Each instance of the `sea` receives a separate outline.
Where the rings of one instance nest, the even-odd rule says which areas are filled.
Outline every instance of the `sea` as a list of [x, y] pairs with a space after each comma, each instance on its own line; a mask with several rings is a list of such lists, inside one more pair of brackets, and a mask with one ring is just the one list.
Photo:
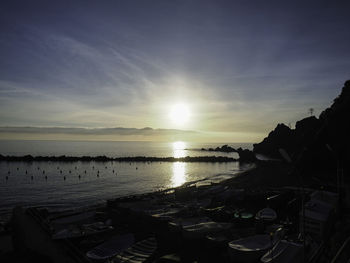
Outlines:
[[[213, 183], [234, 177], [237, 173], [248, 169], [251, 165], [237, 162], [220, 163], [152, 162], [119, 162], [113, 161], [103, 162], [14, 162], [0, 161], [0, 220], [5, 220], [10, 216], [12, 208], [18, 205], [25, 206], [42, 206], [57, 211], [99, 204], [111, 199], [123, 196], [146, 193], [179, 186], [189, 182], [206, 183]], [[79, 141], [31, 141], [27, 140], [15, 141], [0, 141], [0, 155], [19, 156], [29, 155], [36, 156], [93, 156], [126, 157], [144, 156], [151, 157], [223, 156], [238, 158], [237, 153], [229, 153], [202, 151], [201, 148], [214, 148], [224, 144], [210, 143], [198, 143], [178, 141], [172, 142], [151, 142]], [[252, 149], [252, 143], [226, 143], [230, 146], [237, 148]]]

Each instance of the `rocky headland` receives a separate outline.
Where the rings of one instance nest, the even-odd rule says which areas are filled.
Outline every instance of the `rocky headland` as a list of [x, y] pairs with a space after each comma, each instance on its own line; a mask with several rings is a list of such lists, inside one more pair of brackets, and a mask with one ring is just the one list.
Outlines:
[[254, 153], [264, 154], [273, 157], [281, 158], [280, 149], [284, 149], [291, 157], [294, 163], [300, 170], [310, 172], [318, 172], [327, 170], [331, 170], [335, 171], [337, 166], [345, 170], [349, 169], [350, 159], [350, 155], [349, 151], [350, 141], [349, 137], [350, 131], [350, 79], [345, 83], [339, 96], [335, 98], [332, 105], [321, 113], [318, 118], [315, 116], [311, 116], [298, 121], [293, 129], [282, 123], [278, 124], [276, 128], [268, 134], [268, 136], [261, 142], [254, 145]]

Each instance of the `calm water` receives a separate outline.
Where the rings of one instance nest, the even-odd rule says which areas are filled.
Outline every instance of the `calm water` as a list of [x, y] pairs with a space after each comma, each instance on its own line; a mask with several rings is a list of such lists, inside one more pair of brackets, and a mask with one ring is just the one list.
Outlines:
[[[132, 194], [142, 193], [171, 187], [175, 187], [187, 182], [208, 178], [212, 181], [219, 181], [233, 176], [238, 172], [247, 168], [240, 166], [238, 162], [226, 163], [184, 163], [180, 162], [170, 163], [162, 162], [144, 163], [108, 162], [104, 163], [84, 162], [61, 163], [57, 162], [0, 162], [0, 214], [8, 214], [12, 207], [16, 205], [44, 205], [54, 209], [62, 209], [99, 203], [107, 199]], [[34, 156], [60, 155], [81, 156], [86, 155], [91, 156], [104, 155], [112, 157], [131, 156], [148, 156], [165, 157], [172, 156], [176, 157], [209, 155], [238, 157], [236, 153], [227, 154], [199, 151], [203, 147], [207, 148], [219, 146], [221, 144], [199, 144], [183, 142], [165, 143], [143, 142], [94, 142], [40, 141], [0, 141], [0, 154], [7, 155], [23, 155], [30, 154]], [[251, 148], [251, 144], [228, 144], [235, 147]]]

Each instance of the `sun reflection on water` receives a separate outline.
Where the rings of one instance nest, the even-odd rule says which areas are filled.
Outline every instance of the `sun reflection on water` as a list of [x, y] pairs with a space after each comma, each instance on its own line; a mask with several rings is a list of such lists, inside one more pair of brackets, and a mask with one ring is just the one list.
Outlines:
[[[181, 185], [186, 182], [186, 163], [182, 162], [174, 162], [172, 166], [173, 172], [173, 174], [171, 180], [171, 185], [172, 187], [176, 187]], [[181, 141], [177, 141], [172, 143], [173, 149], [173, 156], [176, 158], [181, 158], [186, 156], [186, 148], [187, 146], [185, 142]]]
[[171, 181], [172, 187], [176, 187], [181, 185], [185, 183], [186, 181], [186, 163], [182, 162], [174, 162], [173, 165], [173, 175]]
[[186, 155], [186, 143], [181, 141], [176, 141], [178, 142], [173, 142], [173, 155], [175, 158], [179, 158], [187, 156]]

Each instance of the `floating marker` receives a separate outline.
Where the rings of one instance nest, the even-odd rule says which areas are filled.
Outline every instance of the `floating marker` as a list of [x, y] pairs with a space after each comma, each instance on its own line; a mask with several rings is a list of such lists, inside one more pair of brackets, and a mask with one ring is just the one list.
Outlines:
[[33, 176], [31, 176], [31, 180], [33, 180]]
[[27, 170], [26, 169], [25, 174], [27, 174]]
[[138, 167], [136, 167], [136, 170], [138, 170]]
[[71, 170], [69, 170], [69, 173], [71, 173]]
[[64, 180], [66, 180], [66, 176], [64, 176]]
[[45, 177], [46, 181], [48, 179], [46, 175]]
[[61, 175], [62, 174], [62, 170], [60, 170]]
[[81, 176], [80, 173], [78, 177], [79, 177], [80, 180]]
[[4, 177], [7, 179], [5, 180], [8, 180], [8, 176]]
[[86, 174], [87, 173], [85, 169], [84, 173]]
[[45, 174], [45, 170], [43, 170], [43, 174]]

